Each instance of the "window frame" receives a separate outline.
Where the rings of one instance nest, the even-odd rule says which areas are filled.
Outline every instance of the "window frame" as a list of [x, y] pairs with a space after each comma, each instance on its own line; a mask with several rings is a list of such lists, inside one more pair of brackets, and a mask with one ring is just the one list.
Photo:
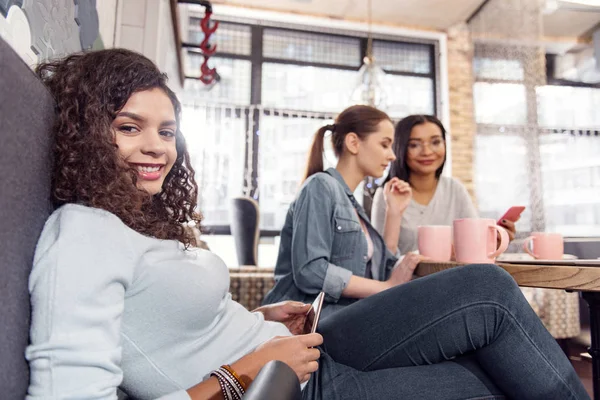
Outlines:
[[[238, 108], [249, 107], [253, 115], [246, 114], [246, 132], [250, 132], [254, 137], [252, 141], [252, 160], [249, 164], [247, 148], [244, 157], [244, 185], [249, 188], [249, 193], [260, 205], [260, 197], [257, 192], [259, 186], [258, 167], [260, 135], [256, 134], [260, 131], [260, 117], [262, 102], [262, 71], [264, 63], [317, 67], [350, 71], [358, 71], [362, 65], [362, 60], [366, 56], [368, 39], [361, 31], [354, 34], [329, 29], [321, 30], [299, 27], [292, 28], [269, 23], [261, 24], [234, 21], [226, 18], [218, 21], [232, 25], [250, 26], [251, 53], [247, 55], [217, 51], [216, 57], [251, 61], [250, 104]], [[307, 33], [343, 38], [358, 39], [360, 48], [359, 54], [360, 58], [357, 67], [317, 62], [309, 62], [272, 57], [263, 57], [263, 37], [265, 29], [276, 29], [300, 34]], [[397, 44], [417, 44], [429, 46], [429, 73], [421, 73], [397, 71], [384, 69], [385, 74], [412, 77], [418, 77], [432, 79], [432, 89], [433, 114], [439, 117], [442, 109], [440, 79], [440, 40], [425, 38], [418, 38], [373, 34], [373, 42], [379, 42]], [[224, 225], [211, 225], [203, 226], [205, 233], [219, 235], [230, 235], [231, 231], [229, 223]], [[201, 54], [200, 46], [187, 42], [182, 42], [181, 46], [183, 51]], [[274, 237], [280, 235], [280, 230], [274, 229], [260, 229], [260, 237]], [[293, 118], [302, 118], [297, 115], [281, 110], [281, 114]], [[246, 178], [248, 165], [252, 166], [252, 172], [249, 183]], [[198, 80], [198, 78], [185, 75], [184, 71], [184, 80]], [[314, 110], [306, 110], [306, 112], [314, 113]], [[300, 113], [305, 110], [296, 110]]]

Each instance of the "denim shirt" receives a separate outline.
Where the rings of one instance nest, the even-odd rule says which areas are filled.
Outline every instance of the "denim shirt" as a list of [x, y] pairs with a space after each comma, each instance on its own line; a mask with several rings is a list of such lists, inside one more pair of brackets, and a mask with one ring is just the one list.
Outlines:
[[[327, 315], [359, 299], [340, 297], [352, 275], [385, 281], [398, 260], [387, 248], [381, 236], [371, 225], [368, 217], [337, 170], [331, 168], [324, 172], [315, 174], [307, 179], [301, 188], [296, 200], [290, 205], [282, 231], [279, 252], [275, 270], [275, 287], [265, 296], [264, 303], [269, 304], [285, 300], [294, 300], [308, 303], [312, 302], [320, 291], [325, 291], [325, 305], [321, 315]], [[364, 221], [373, 242], [373, 254], [370, 262], [368, 259], [368, 244], [357, 215]], [[376, 268], [371, 268], [371, 263], [375, 263]]]

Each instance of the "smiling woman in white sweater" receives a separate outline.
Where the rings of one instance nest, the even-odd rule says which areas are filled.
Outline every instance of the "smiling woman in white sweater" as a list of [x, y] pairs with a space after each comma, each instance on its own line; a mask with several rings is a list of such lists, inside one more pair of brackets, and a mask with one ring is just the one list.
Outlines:
[[[394, 153], [397, 159], [391, 163], [389, 175], [386, 181], [395, 178], [409, 183], [412, 190], [412, 198], [401, 218], [399, 238], [397, 245], [402, 255], [417, 250], [417, 228], [422, 225], [451, 225], [455, 219], [468, 218], [476, 218], [478, 214], [466, 189], [461, 182], [453, 178], [441, 176], [446, 160], [446, 130], [439, 119], [430, 115], [411, 115], [398, 122], [395, 128]], [[375, 194], [372, 207], [373, 226], [383, 235], [388, 230], [398, 229], [398, 226], [386, 226], [386, 205], [382, 190], [378, 189]], [[515, 231], [514, 222], [503, 221], [499, 224], [507, 230], [512, 241]], [[397, 243], [386, 243], [389, 248]]]
[[303, 335], [300, 330], [308, 307], [298, 302], [279, 303], [250, 312], [230, 298], [228, 269], [216, 255], [196, 248], [183, 225], [200, 220], [195, 212], [197, 188], [179, 123], [181, 105], [154, 64], [140, 54], [114, 49], [69, 56], [65, 59], [41, 65], [36, 71], [57, 101], [52, 196], [57, 209], [47, 221], [37, 247], [29, 286], [32, 306], [31, 343], [26, 352], [32, 374], [27, 399], [115, 399], [118, 386], [136, 399], [238, 399], [264, 364], [277, 359], [289, 364], [303, 384], [304, 400], [369, 399], [471, 399], [475, 398], [564, 399], [585, 399], [589, 398], [567, 359], [526, 302], [514, 281], [506, 272], [492, 265], [475, 265], [449, 271], [392, 288], [355, 303], [321, 321], [318, 333]]

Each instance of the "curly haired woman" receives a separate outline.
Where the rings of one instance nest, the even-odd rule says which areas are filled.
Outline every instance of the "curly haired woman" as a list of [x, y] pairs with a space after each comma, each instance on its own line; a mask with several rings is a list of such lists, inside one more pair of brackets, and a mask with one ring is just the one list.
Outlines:
[[47, 222], [38, 243], [29, 285], [32, 305], [31, 343], [25, 354], [32, 368], [28, 399], [115, 399], [117, 387], [139, 399], [238, 399], [263, 365], [274, 359], [286, 362], [301, 379], [304, 399], [485, 399], [510, 397], [521, 399], [585, 399], [589, 398], [566, 357], [527, 304], [511, 277], [497, 267], [486, 265], [464, 267], [401, 285], [350, 305], [322, 321], [319, 333], [303, 335], [298, 332], [308, 306], [295, 302], [280, 303], [249, 312], [230, 298], [228, 269], [215, 254], [195, 248], [183, 225], [200, 220], [195, 211], [197, 191], [184, 140], [178, 128], [180, 107], [163, 74], [144, 56], [124, 50], [107, 50], [76, 55], [38, 67], [37, 72], [56, 99], [58, 117], [55, 131], [53, 198], [58, 207]]

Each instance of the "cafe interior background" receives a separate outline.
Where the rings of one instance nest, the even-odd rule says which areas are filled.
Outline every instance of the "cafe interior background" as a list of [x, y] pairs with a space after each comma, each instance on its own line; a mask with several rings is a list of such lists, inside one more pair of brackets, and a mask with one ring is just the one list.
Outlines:
[[[580, 258], [600, 258], [600, 0], [217, 0], [211, 1], [137, 0], [0, 0], [0, 36], [10, 43], [28, 65], [82, 50], [123, 47], [148, 55], [170, 78], [170, 87], [178, 93], [184, 105], [182, 127], [197, 174], [200, 211], [204, 214], [202, 240], [232, 268], [249, 262], [239, 258], [245, 245], [256, 251], [254, 274], [275, 266], [281, 226], [297, 191], [312, 137], [318, 127], [332, 122], [336, 112], [356, 103], [374, 104], [398, 120], [410, 114], [434, 114], [448, 127], [448, 157], [444, 174], [459, 179], [467, 188], [481, 216], [497, 219], [512, 205], [526, 206], [509, 252], [522, 252], [520, 243], [533, 231], [558, 232], [565, 236], [565, 252]], [[371, 197], [380, 180], [367, 180], [357, 189], [357, 196], [369, 210]], [[336, 165], [331, 148], [325, 150], [325, 165]], [[256, 210], [256, 219], [246, 218], [248, 204]]]

